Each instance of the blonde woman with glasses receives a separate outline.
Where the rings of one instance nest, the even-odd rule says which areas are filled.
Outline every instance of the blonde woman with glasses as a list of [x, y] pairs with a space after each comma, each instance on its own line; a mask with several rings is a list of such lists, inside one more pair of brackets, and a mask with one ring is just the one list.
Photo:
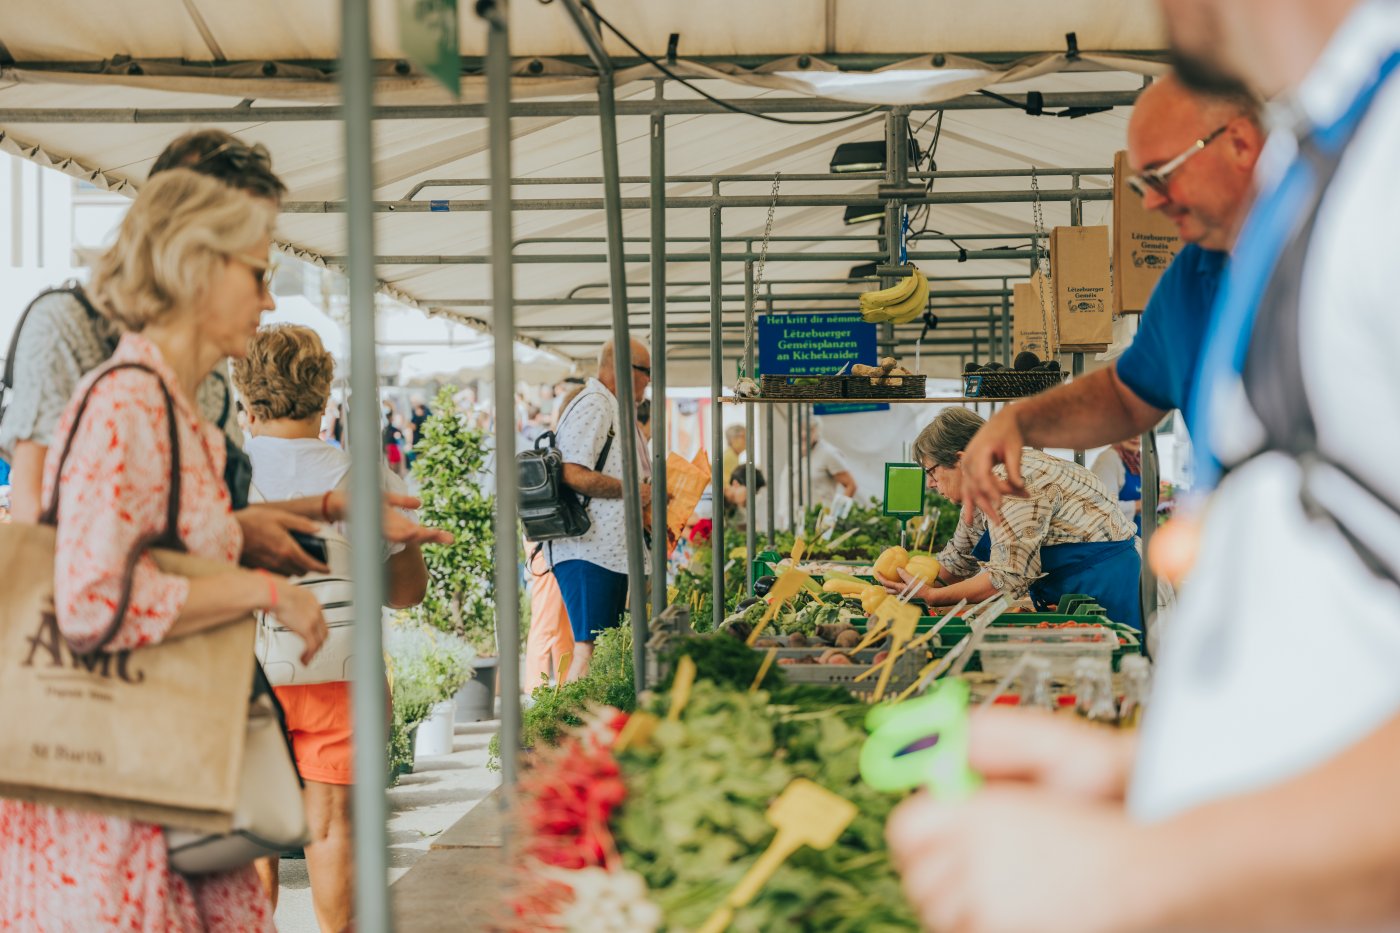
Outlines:
[[[99, 261], [91, 290], [95, 306], [124, 332], [109, 362], [83, 379], [58, 425], [44, 468], [43, 498], [60, 497], [54, 578], [57, 625], [75, 651], [119, 651], [197, 633], [265, 609], [303, 638], [308, 661], [327, 636], [321, 608], [312, 594], [264, 571], [237, 569], [243, 541], [224, 480], [225, 445], [220, 431], [203, 417], [195, 399], [200, 385], [221, 359], [242, 357], [271, 301], [265, 285], [275, 205], [187, 169], [171, 169], [149, 182], [126, 215], [114, 245]], [[0, 928], [57, 931], [120, 929], [163, 931], [274, 931], [272, 908], [252, 866], [233, 871], [186, 878], [171, 869], [160, 825], [4, 799], [0, 804]], [[179, 539], [192, 555], [228, 562], [224, 573], [193, 580], [163, 574], [147, 555], [136, 561], [129, 607], [108, 632], [129, 556], [148, 538], [164, 533], [172, 464], [167, 418], [172, 406], [180, 455]], [[59, 464], [63, 446], [71, 445], [69, 457]]]

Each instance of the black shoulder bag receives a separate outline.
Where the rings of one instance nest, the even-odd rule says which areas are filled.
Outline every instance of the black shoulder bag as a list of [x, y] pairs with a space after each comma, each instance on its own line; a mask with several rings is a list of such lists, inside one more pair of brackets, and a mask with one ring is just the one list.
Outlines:
[[[545, 432], [536, 441], [533, 449], [516, 454], [516, 467], [519, 486], [519, 513], [526, 537], [536, 543], [583, 536], [591, 527], [591, 519], [588, 513], [589, 497], [581, 497], [564, 483], [564, 458], [555, 443], [555, 432]], [[610, 451], [615, 432], [611, 427], [601, 453], [594, 467], [595, 473], [602, 470]]]

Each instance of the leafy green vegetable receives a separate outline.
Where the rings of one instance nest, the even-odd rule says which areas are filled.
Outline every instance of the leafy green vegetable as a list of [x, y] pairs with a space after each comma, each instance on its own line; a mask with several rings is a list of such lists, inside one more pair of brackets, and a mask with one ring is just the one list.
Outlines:
[[[600, 634], [595, 644], [595, 651], [587, 677], [559, 686], [541, 684], [532, 692], [530, 705], [523, 711], [521, 740], [523, 748], [529, 749], [541, 744], [556, 745], [567, 729], [581, 724], [589, 706], [612, 706], [625, 711], [635, 709], [635, 691], [631, 625], [625, 614], [621, 624]], [[500, 766], [500, 737], [497, 733], [488, 743], [488, 769], [498, 770]]]
[[[709, 916], [771, 841], [772, 829], [763, 815], [768, 805], [795, 777], [805, 777], [853, 801], [860, 811], [834, 847], [824, 852], [802, 849], [788, 860], [749, 906], [737, 912], [730, 929], [752, 933], [777, 930], [892, 933], [917, 929], [886, 856], [882, 827], [896, 800], [875, 792], [858, 779], [857, 764], [865, 709], [843, 692], [749, 693], [702, 680], [696, 684], [681, 722], [662, 722], [648, 745], [623, 752], [619, 760], [630, 793], [612, 828], [626, 867], [642, 874], [672, 927], [695, 929]], [[663, 714], [667, 699], [658, 695], [652, 711]]]

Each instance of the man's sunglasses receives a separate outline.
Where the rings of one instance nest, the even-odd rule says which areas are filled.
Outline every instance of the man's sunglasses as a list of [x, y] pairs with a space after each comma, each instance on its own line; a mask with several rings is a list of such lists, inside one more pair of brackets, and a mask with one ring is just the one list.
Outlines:
[[1204, 137], [1196, 140], [1184, 151], [1164, 164], [1129, 177], [1126, 181], [1127, 186], [1141, 197], [1145, 197], [1149, 189], [1168, 197], [1171, 176], [1193, 157], [1224, 133], [1228, 127], [1226, 123]]

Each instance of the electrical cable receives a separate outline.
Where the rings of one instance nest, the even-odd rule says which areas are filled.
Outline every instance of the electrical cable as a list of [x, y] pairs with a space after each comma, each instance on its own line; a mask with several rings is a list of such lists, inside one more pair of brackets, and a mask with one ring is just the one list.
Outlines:
[[732, 112], [786, 125], [827, 125], [845, 122], [867, 116], [881, 109], [881, 105], [873, 106], [861, 111], [836, 117], [810, 120], [800, 120], [780, 117], [749, 110], [708, 93], [689, 80], [678, 75], [659, 60], [643, 51], [616, 27], [598, 12], [591, 2], [584, 0], [581, 5], [631, 50], [670, 79], [676, 81], [706, 99]]

